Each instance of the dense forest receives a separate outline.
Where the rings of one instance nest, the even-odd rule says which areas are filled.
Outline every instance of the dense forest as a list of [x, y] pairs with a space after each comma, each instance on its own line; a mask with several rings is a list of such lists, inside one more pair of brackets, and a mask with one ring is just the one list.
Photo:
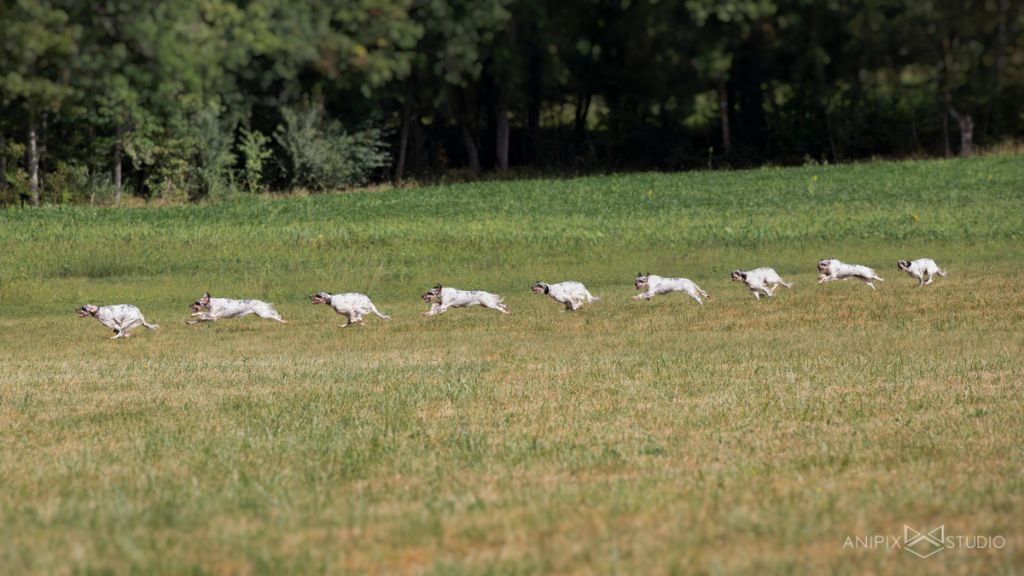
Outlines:
[[566, 173], [844, 161], [874, 156], [956, 155], [1024, 136], [1024, 6], [1015, 0], [239, 0], [2, 0], [0, 31], [0, 204], [118, 203], [126, 196], [179, 200], [301, 188], [315, 192], [403, 178], [466, 177], [509, 169]]

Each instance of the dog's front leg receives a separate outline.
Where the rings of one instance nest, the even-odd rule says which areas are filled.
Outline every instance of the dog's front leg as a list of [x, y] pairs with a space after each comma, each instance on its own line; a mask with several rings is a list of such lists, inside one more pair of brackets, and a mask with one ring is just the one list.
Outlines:
[[198, 313], [191, 316], [199, 316], [194, 320], [190, 321], [186, 321], [186, 325], [193, 325], [198, 323], [212, 321], [216, 321], [218, 318], [208, 313]]
[[649, 299], [651, 298], [656, 294], [652, 291], [648, 290], [648, 291], [642, 293], [631, 298], [634, 300]]

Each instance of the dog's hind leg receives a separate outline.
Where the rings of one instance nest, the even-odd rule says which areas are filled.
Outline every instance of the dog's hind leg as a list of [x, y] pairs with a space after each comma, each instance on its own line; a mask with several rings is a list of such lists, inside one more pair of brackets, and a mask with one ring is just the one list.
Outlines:
[[287, 324], [287, 321], [283, 319], [277, 311], [270, 307], [262, 308], [264, 307], [254, 308], [242, 315], [246, 315], [249, 313], [253, 313], [261, 318], [273, 320], [283, 324]]
[[695, 291], [691, 292], [692, 291], [686, 291], [685, 293], [696, 301], [701, 305], [703, 306], [704, 303], [701, 298], [699, 294]]

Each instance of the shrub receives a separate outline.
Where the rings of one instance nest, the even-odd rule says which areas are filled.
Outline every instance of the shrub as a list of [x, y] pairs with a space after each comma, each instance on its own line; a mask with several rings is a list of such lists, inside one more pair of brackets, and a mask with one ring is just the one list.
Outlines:
[[253, 194], [262, 191], [262, 183], [264, 164], [273, 154], [268, 145], [270, 139], [261, 132], [242, 126], [239, 148], [243, 158], [243, 167], [242, 178], [246, 191]]
[[193, 127], [196, 162], [194, 169], [198, 195], [213, 199], [219, 199], [229, 196], [234, 190], [234, 176], [232, 168], [235, 162], [235, 156], [232, 150], [234, 143], [234, 127], [232, 123], [223, 121], [216, 109], [206, 109], [197, 115]]
[[42, 180], [42, 188], [40, 192], [41, 202], [50, 204], [64, 204], [81, 203], [88, 195], [90, 184], [89, 168], [81, 164], [58, 161], [53, 172], [49, 173]]
[[275, 139], [287, 154], [289, 162], [288, 175], [292, 186], [318, 191], [334, 188], [345, 188], [365, 184], [373, 170], [388, 165], [389, 159], [379, 130], [371, 129], [349, 134], [338, 122], [326, 118], [320, 108], [306, 107], [301, 109], [283, 108], [281, 112], [284, 123], [278, 126], [274, 135]]

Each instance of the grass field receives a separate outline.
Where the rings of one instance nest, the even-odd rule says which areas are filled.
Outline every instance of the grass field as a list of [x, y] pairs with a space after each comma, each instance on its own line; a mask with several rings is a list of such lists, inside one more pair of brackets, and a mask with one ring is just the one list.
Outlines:
[[[112, 210], [70, 208], [0, 211], [0, 574], [19, 573], [593, 573], [877, 573], [1020, 574], [1024, 566], [1024, 157], [989, 156], [974, 159], [671, 175], [643, 174], [557, 181], [515, 181], [185, 207]], [[903, 550], [845, 548], [847, 538], [903, 535], [903, 526], [1006, 539], [1000, 549], [949, 549], [923, 560]], [[205, 290], [221, 296], [262, 298], [275, 303], [290, 325], [250, 318], [186, 327], [187, 305]], [[437, 282], [501, 292], [514, 313], [507, 317], [477, 308], [425, 319], [419, 294]], [[115, 342], [98, 322], [73, 315], [84, 303], [134, 303], [163, 329]], [[393, 321], [368, 318], [366, 328], [339, 329], [340, 318], [307, 298], [317, 291], [365, 291]], [[633, 303], [632, 276], [639, 270], [691, 277], [713, 296], [704, 308], [680, 294]], [[815, 262], [829, 256], [874, 266], [885, 279], [877, 293], [853, 281], [815, 286]], [[528, 290], [534, 280], [581, 280], [603, 300], [575, 314]], [[760, 303], [727, 277], [730, 269], [771, 265], [797, 286]], [[894, 269], [897, 258], [934, 257], [950, 274], [924, 290]]]

